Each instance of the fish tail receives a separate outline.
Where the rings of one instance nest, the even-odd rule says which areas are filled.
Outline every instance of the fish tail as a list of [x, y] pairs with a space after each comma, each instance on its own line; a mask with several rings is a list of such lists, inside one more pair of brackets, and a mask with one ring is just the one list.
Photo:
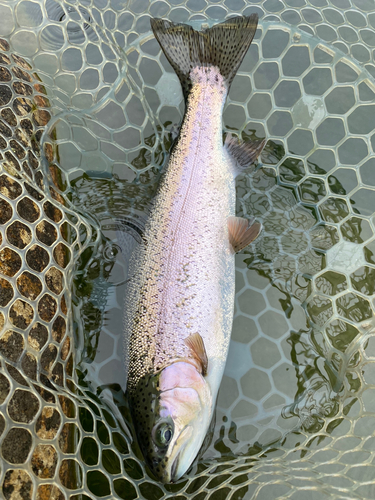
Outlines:
[[229, 88], [236, 73], [252, 41], [256, 31], [258, 20], [258, 14], [253, 14], [249, 16], [234, 17], [203, 31], [196, 31], [190, 25], [173, 23], [167, 20], [155, 18], [151, 20], [152, 30], [164, 53], [180, 80], [184, 96], [186, 101], [192, 85], [192, 73], [195, 68], [207, 68], [214, 67], [218, 69], [226, 87]]

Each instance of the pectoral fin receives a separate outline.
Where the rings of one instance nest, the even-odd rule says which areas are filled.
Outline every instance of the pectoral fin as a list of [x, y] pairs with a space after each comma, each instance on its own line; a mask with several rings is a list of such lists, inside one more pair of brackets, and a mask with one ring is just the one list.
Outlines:
[[191, 351], [192, 354], [201, 367], [203, 376], [207, 375], [208, 360], [206, 351], [203, 339], [199, 333], [195, 333], [190, 335], [184, 341]]
[[228, 217], [229, 241], [231, 245], [234, 252], [236, 253], [243, 249], [256, 239], [260, 232], [262, 227], [261, 223], [254, 222], [254, 219], [249, 220], [244, 218], [238, 217]]

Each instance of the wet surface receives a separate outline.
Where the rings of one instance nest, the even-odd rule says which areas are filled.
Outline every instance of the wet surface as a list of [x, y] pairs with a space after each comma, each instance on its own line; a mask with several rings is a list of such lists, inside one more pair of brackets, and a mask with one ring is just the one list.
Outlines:
[[[0, 294], [1, 414], [1, 488], [6, 499], [25, 498], [148, 498], [293, 498], [373, 498], [374, 349], [373, 318], [374, 234], [371, 167], [373, 119], [372, 13], [363, 5], [329, 5], [318, 10], [305, 4], [292, 8], [280, 2], [250, 6], [231, 0], [213, 5], [197, 1], [181, 5], [114, 2], [90, 7], [47, 1], [44, 5], [20, 0], [15, 8], [0, 3], [0, 13], [7, 21], [0, 52], [1, 155], [0, 198], [1, 243], [0, 256]], [[122, 355], [122, 314], [128, 256], [120, 254], [113, 225], [115, 217], [126, 216], [135, 221], [145, 217], [171, 143], [170, 128], [183, 117], [183, 104], [175, 77], [150, 33], [147, 12], [179, 21], [226, 17], [227, 13], [255, 12], [262, 17], [256, 38], [233, 83], [224, 115], [224, 128], [245, 138], [268, 138], [261, 160], [263, 168], [240, 177], [237, 188], [238, 215], [253, 215], [264, 224], [259, 240], [236, 258], [236, 300], [232, 342], [209, 441], [189, 473], [175, 485], [161, 487], [150, 478], [132, 438], [125, 398], [121, 395], [125, 384]]]

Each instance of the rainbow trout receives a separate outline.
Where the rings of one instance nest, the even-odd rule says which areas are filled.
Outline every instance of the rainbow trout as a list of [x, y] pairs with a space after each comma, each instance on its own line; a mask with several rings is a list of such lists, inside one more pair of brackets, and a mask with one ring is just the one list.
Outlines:
[[264, 147], [264, 141], [242, 143], [229, 135], [223, 146], [222, 133], [222, 111], [231, 82], [254, 37], [257, 25], [257, 14], [247, 17], [236, 17], [200, 32], [187, 25], [156, 19], [151, 20], [152, 30], [168, 60], [179, 77], [186, 102], [186, 111], [176, 146], [172, 150], [166, 172], [153, 203], [151, 214], [146, 224], [142, 248], [131, 259], [125, 312], [127, 380], [129, 401], [139, 445], [152, 472], [162, 482], [174, 482], [185, 473], [199, 452], [210, 424], [227, 357], [233, 318], [235, 279], [235, 253], [248, 245], [260, 233], [261, 225], [235, 215], [235, 176], [254, 161]]

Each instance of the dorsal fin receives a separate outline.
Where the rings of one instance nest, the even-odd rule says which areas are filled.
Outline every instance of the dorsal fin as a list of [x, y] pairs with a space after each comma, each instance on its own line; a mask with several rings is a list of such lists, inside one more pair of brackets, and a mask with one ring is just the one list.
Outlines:
[[241, 170], [246, 168], [253, 164], [260, 154], [264, 147], [266, 143], [266, 139], [255, 141], [240, 141], [235, 137], [231, 136], [233, 135], [229, 133], [226, 137], [224, 145], [229, 153], [233, 158], [236, 161], [237, 165]]
[[228, 218], [229, 241], [231, 245], [234, 252], [238, 252], [248, 246], [251, 242], [255, 240], [260, 233], [262, 226], [260, 223], [254, 222], [254, 219], [249, 220], [244, 218], [232, 216]]
[[[124, 259], [126, 266], [126, 271], [128, 274], [129, 268], [129, 264], [131, 260], [131, 257], [135, 251], [143, 247], [146, 243], [144, 235], [146, 221], [141, 217], [123, 217], [121, 218], [116, 218], [114, 223], [106, 224], [101, 225], [101, 229], [105, 231], [116, 231], [117, 241]], [[127, 275], [126, 281], [128, 281], [132, 276]]]
[[[116, 230], [117, 239], [123, 253], [127, 255], [129, 251], [129, 242], [132, 238], [138, 245], [144, 243], [144, 234], [146, 221], [140, 217], [135, 218], [128, 217], [124, 217], [120, 218], [116, 218], [115, 223], [102, 228], [108, 229], [112, 229]], [[134, 246], [131, 243], [130, 246]]]
[[198, 362], [201, 367], [201, 371], [203, 376], [207, 375], [208, 360], [206, 351], [203, 339], [199, 333], [195, 333], [190, 335], [184, 341], [189, 348], [193, 356]]

